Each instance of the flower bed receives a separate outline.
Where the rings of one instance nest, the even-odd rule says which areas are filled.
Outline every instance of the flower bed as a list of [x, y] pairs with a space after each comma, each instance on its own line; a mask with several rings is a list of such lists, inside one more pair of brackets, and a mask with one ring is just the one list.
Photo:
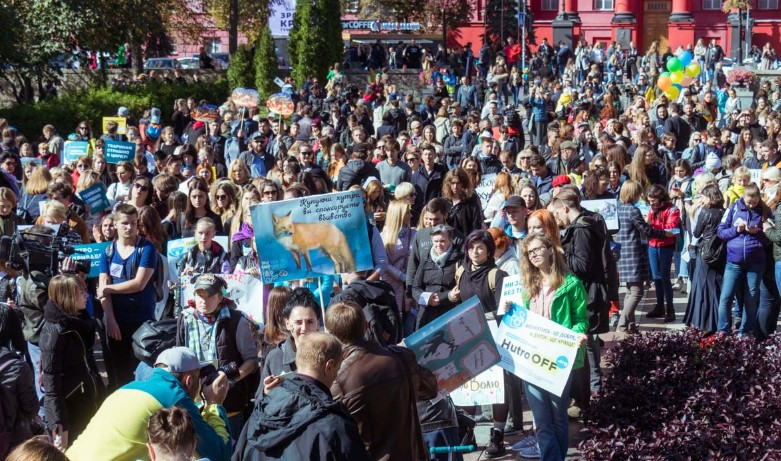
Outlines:
[[628, 460], [633, 459], [674, 460], [681, 459], [743, 459], [748, 460], [781, 459], [781, 337], [775, 336], [762, 343], [746, 338], [713, 336], [705, 339], [695, 329], [672, 333], [652, 333], [628, 338], [606, 354], [613, 372], [605, 381], [601, 394], [584, 415], [586, 438], [579, 446], [584, 459]]
[[736, 67], [731, 70], [727, 76], [727, 82], [731, 84], [740, 84], [745, 86], [749, 86], [753, 84], [757, 80], [757, 76], [755, 72], [749, 68], [741, 67]]

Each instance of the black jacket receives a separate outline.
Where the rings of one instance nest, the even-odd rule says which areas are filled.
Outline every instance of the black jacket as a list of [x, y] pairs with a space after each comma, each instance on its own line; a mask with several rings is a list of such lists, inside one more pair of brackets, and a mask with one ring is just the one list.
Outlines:
[[[293, 336], [289, 336], [268, 353], [264, 360], [263, 367], [261, 373], [261, 383], [270, 375], [278, 375], [282, 372], [288, 373], [296, 371], [295, 357], [297, 353], [293, 347], [294, 341]], [[256, 401], [260, 401], [263, 395], [263, 386], [260, 385], [256, 392]]]
[[423, 292], [437, 293], [440, 301], [438, 306], [419, 305], [420, 312], [417, 318], [416, 330], [422, 327], [452, 309], [456, 304], [448, 300], [448, 294], [456, 285], [455, 276], [457, 264], [463, 259], [463, 254], [454, 243], [454, 247], [442, 268], [431, 259], [430, 248], [422, 258], [422, 260], [415, 273], [412, 285], [412, 296], [417, 302]]
[[676, 137], [675, 151], [680, 152], [687, 149], [692, 130], [690, 126], [682, 117], [675, 115], [667, 118], [664, 124], [664, 132], [674, 134]]
[[96, 331], [92, 321], [84, 314], [80, 316], [69, 315], [59, 306], [49, 299], [44, 308], [44, 323], [40, 338], [41, 357], [44, 387], [44, 402], [47, 423], [52, 430], [60, 424], [75, 436], [81, 433], [100, 406], [103, 394], [103, 386], [92, 351]]
[[[498, 157], [494, 155], [491, 155], [487, 157], [483, 157], [479, 156], [481, 168], [483, 174], [494, 174], [498, 173], [502, 171], [504, 167]], [[479, 185], [475, 184], [474, 186], [476, 187]]]
[[[0, 347], [0, 365], [3, 369], [0, 373], [0, 399], [2, 411], [0, 415], [3, 419], [5, 426], [10, 433], [10, 447], [12, 448], [33, 436], [31, 425], [32, 419], [38, 414], [39, 404], [35, 388], [33, 371], [21, 355], [16, 351]], [[4, 457], [7, 453], [0, 453]]]
[[474, 230], [481, 229], [484, 220], [481, 203], [477, 194], [473, 194], [471, 197], [456, 204], [451, 207], [447, 220], [447, 224], [454, 228], [462, 234], [466, 236]]
[[306, 376], [292, 375], [287, 377], [262, 400], [258, 401], [237, 442], [232, 461], [252, 460], [309, 461], [366, 461], [370, 459], [365, 449], [356, 424], [340, 402], [333, 400], [330, 391], [322, 384]]
[[448, 170], [446, 166], [441, 164], [434, 164], [434, 168], [430, 175], [422, 164], [418, 170], [412, 173], [410, 182], [415, 186], [416, 192], [415, 204], [413, 206], [413, 223], [418, 221], [416, 220], [425, 206], [431, 199], [440, 197], [442, 193], [442, 186], [444, 178]]
[[[432, 246], [431, 232], [431, 228], [422, 228], [417, 231], [414, 239], [410, 247], [410, 254], [409, 254], [405, 281], [407, 286], [408, 296], [411, 296], [415, 275], [419, 266], [423, 260], [429, 253]], [[453, 237], [453, 246], [461, 252], [464, 241], [464, 237], [460, 232], [455, 231]]]
[[354, 185], [361, 185], [368, 178], [373, 176], [380, 180], [380, 175], [375, 165], [360, 159], [350, 159], [345, 166], [340, 169], [337, 181], [337, 189], [340, 191], [345, 191]]

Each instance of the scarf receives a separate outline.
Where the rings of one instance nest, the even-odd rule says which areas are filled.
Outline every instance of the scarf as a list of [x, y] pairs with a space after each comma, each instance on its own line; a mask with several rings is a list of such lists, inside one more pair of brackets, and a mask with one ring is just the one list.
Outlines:
[[188, 346], [196, 355], [200, 361], [207, 361], [211, 362], [217, 360], [217, 351], [216, 338], [214, 334], [215, 327], [220, 320], [230, 317], [230, 309], [225, 306], [221, 306], [217, 313], [209, 315], [200, 312], [194, 308], [189, 308], [184, 311], [186, 315], [184, 328], [185, 328], [188, 341]]
[[430, 257], [435, 264], [440, 268], [444, 268], [447, 261], [452, 253], [453, 249], [452, 243], [445, 252], [440, 255], [436, 255], [433, 246], [430, 250]]
[[490, 290], [488, 277], [491, 270], [497, 267], [492, 255], [486, 262], [479, 266], [474, 266], [466, 255], [464, 261], [465, 270], [459, 285], [461, 290], [461, 298], [465, 300], [477, 295], [485, 312], [491, 312], [496, 310], [497, 304], [494, 291]]
[[239, 230], [234, 234], [232, 238], [232, 242], [240, 241], [249, 238], [254, 238], [254, 231], [251, 225], [247, 224], [248, 223], [243, 222]]

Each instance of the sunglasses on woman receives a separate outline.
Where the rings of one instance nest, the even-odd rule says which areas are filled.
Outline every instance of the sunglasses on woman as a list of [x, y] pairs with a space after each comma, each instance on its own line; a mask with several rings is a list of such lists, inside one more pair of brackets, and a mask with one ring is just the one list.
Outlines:
[[134, 188], [138, 189], [142, 191], [147, 191], [151, 188], [149, 186], [142, 183], [134, 183]]

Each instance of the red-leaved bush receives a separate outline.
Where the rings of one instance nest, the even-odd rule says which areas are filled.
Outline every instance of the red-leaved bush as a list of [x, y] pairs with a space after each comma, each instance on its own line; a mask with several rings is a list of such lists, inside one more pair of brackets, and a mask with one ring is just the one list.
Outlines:
[[726, 459], [749, 460], [781, 460], [781, 336], [775, 335], [763, 342], [732, 336], [703, 337], [701, 332], [691, 329], [673, 333], [653, 333], [629, 337], [606, 355], [613, 371], [605, 381], [601, 394], [584, 414], [586, 438], [579, 446], [583, 458], [591, 460], [715, 460]]

